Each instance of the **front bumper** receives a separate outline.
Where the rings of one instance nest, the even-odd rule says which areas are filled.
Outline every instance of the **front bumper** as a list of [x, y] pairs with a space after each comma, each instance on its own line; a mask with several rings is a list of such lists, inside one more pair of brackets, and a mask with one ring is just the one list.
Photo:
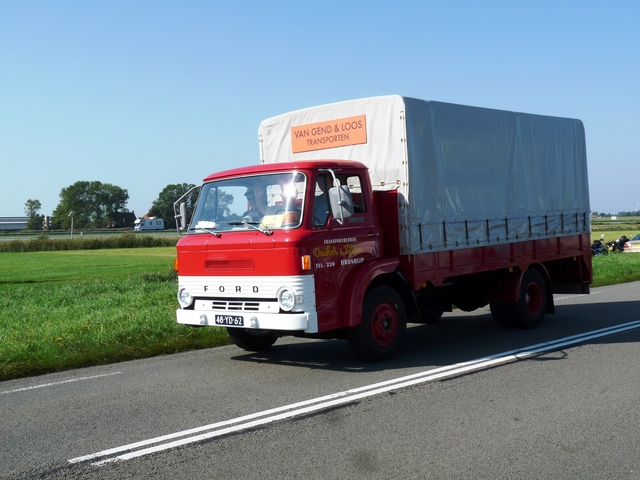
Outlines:
[[205, 311], [201, 310], [179, 309], [176, 311], [177, 323], [194, 326], [227, 326], [231, 328], [241, 328], [267, 330], [290, 331], [302, 331], [306, 333], [318, 333], [318, 327], [317, 312], [285, 313], [268, 313], [241, 311], [233, 312], [233, 315], [242, 316], [244, 320], [244, 325], [239, 327], [231, 325], [217, 325], [215, 322], [215, 315], [229, 315], [230, 311], [222, 310], [218, 311], [212, 310]]

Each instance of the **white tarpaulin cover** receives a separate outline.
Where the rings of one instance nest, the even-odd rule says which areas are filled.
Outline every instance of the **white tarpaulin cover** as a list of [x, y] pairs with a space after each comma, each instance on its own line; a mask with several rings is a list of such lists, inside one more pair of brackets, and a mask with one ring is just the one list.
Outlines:
[[300, 160], [343, 159], [360, 161], [368, 166], [374, 190], [399, 190], [400, 242], [402, 252], [406, 254], [509, 242], [590, 232], [588, 183], [584, 127], [580, 120], [528, 114], [421, 100], [398, 96], [384, 96], [331, 104], [292, 112], [265, 120], [259, 126], [260, 154], [262, 164]]

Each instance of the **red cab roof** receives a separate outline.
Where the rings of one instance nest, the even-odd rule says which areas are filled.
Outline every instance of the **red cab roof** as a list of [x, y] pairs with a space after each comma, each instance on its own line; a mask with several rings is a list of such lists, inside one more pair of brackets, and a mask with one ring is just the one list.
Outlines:
[[222, 171], [210, 175], [205, 178], [203, 182], [208, 182], [216, 179], [234, 177], [253, 175], [274, 172], [297, 170], [305, 170], [323, 168], [339, 169], [349, 168], [368, 169], [363, 163], [349, 160], [306, 160], [300, 161], [277, 163], [261, 164]]

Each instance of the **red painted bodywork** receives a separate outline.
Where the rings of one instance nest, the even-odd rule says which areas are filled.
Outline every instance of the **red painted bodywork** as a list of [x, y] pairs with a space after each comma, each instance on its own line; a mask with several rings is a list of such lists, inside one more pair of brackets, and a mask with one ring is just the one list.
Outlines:
[[[545, 264], [553, 283], [583, 285], [586, 289], [592, 281], [592, 266], [589, 233], [542, 239], [517, 239], [513, 243], [489, 245], [435, 252], [429, 252], [427, 246], [424, 253], [413, 255], [401, 255], [398, 235], [385, 236], [384, 247], [387, 256], [400, 259], [399, 270], [417, 292], [427, 281], [437, 288], [447, 280], [455, 277], [505, 269], [514, 268], [524, 271], [532, 264]], [[398, 198], [395, 192], [375, 192], [375, 198], [380, 215], [389, 224], [382, 227], [384, 231], [398, 225], [397, 208]], [[553, 268], [560, 260], [563, 268]]]
[[[396, 192], [373, 192], [365, 166], [359, 162], [327, 160], [261, 165], [235, 169], [210, 175], [204, 182], [236, 176], [249, 176], [263, 173], [297, 170], [307, 175], [310, 185], [314, 185], [319, 168], [330, 168], [345, 173], [360, 173], [363, 181], [362, 190], [368, 208], [359, 222], [341, 225], [333, 219], [327, 227], [313, 228], [311, 215], [307, 214], [300, 228], [289, 230], [276, 230], [271, 237], [256, 231], [225, 233], [218, 237], [208, 234], [192, 234], [182, 238], [177, 244], [179, 276], [269, 276], [314, 274], [319, 333], [359, 324], [362, 318], [362, 305], [366, 290], [373, 280], [383, 275], [398, 274], [405, 280], [407, 289], [414, 292], [428, 286], [437, 287], [454, 277], [510, 269], [523, 272], [532, 264], [543, 264], [552, 283], [582, 285], [585, 292], [592, 279], [589, 233], [546, 239], [518, 239], [512, 243], [480, 246], [439, 252], [426, 252], [415, 255], [401, 255], [398, 234], [398, 197]], [[497, 299], [506, 303], [516, 302], [519, 282], [507, 282]], [[340, 265], [341, 260], [351, 257], [356, 246], [358, 257], [364, 258], [363, 263]], [[303, 271], [301, 259], [303, 255], [311, 255], [312, 271]], [[306, 211], [310, 213], [313, 194], [306, 196]]]

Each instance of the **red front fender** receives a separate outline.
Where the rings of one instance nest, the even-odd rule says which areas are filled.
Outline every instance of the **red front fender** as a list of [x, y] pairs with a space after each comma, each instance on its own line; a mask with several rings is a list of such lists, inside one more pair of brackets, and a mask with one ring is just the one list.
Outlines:
[[352, 327], [361, 323], [362, 319], [362, 309], [366, 290], [374, 279], [380, 275], [393, 273], [397, 268], [399, 264], [399, 259], [380, 259], [364, 264], [356, 273], [352, 279], [345, 296], [345, 326]]

